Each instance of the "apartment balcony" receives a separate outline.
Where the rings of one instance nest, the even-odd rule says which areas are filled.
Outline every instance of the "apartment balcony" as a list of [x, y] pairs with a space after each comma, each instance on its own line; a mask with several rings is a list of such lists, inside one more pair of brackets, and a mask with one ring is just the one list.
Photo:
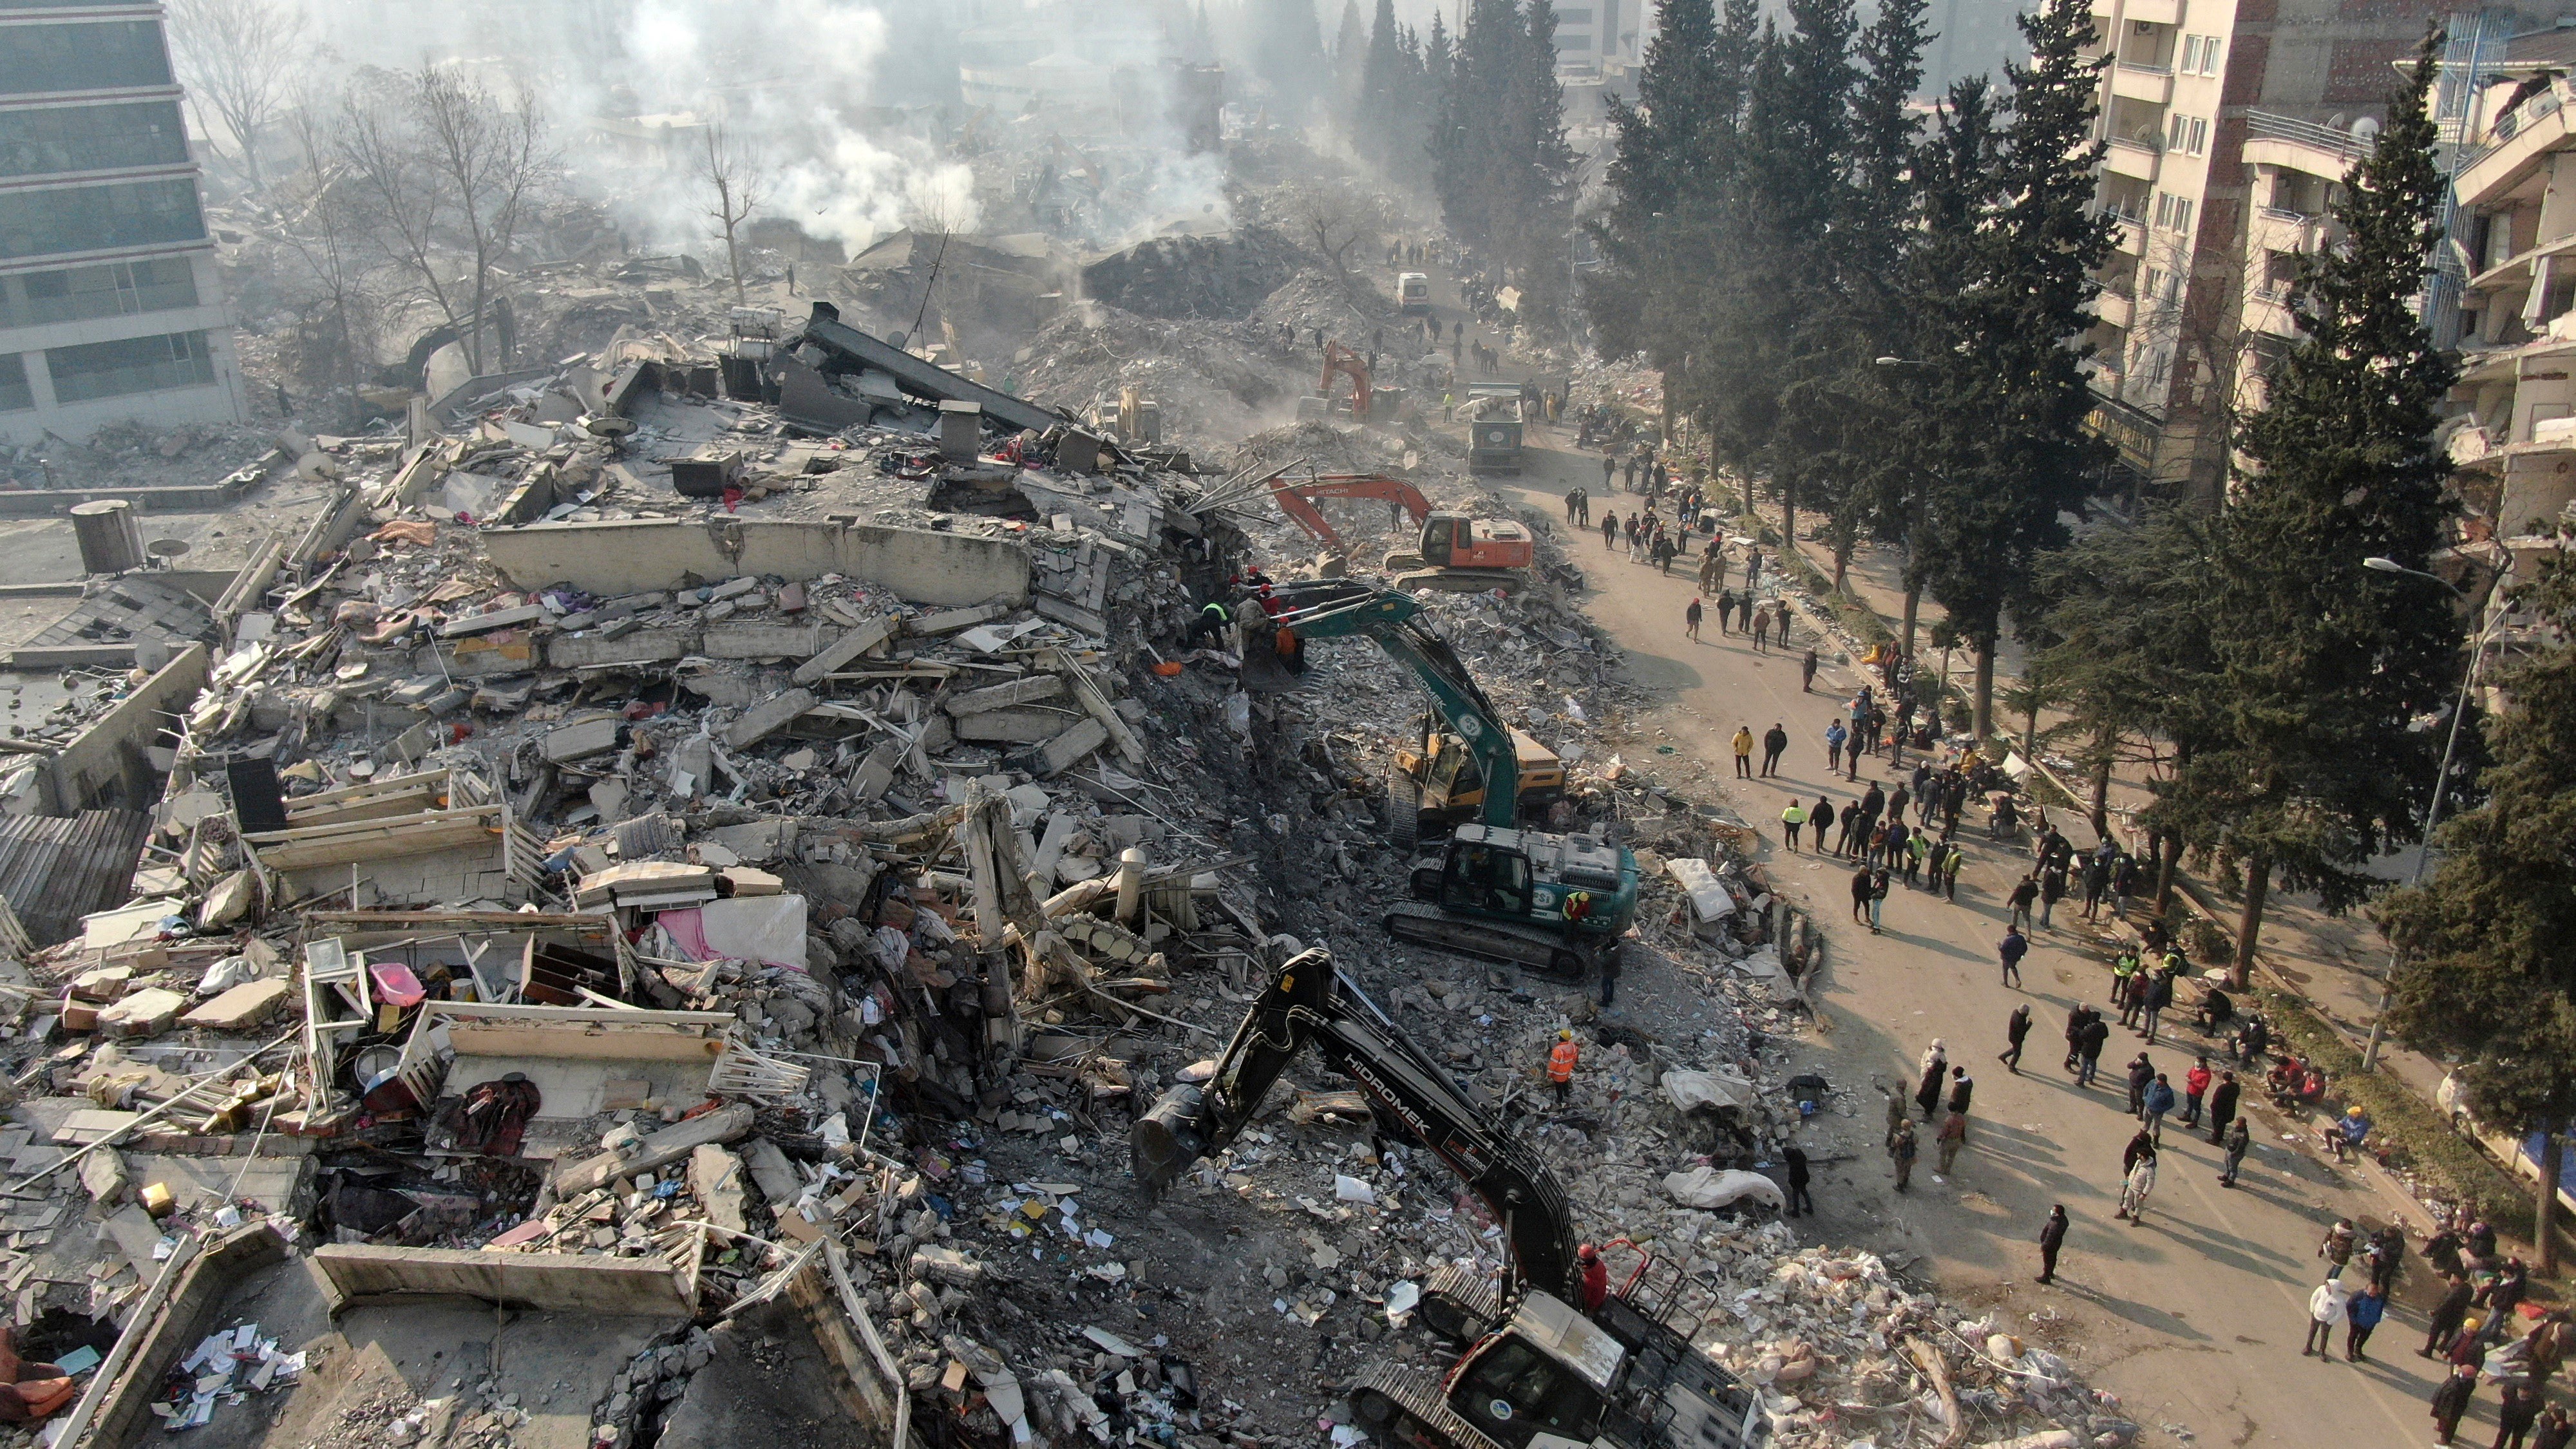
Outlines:
[[2143, 218], [2124, 212], [2114, 211], [2110, 213], [2117, 227], [2114, 239], [2115, 250], [2120, 253], [2141, 258], [2145, 257], [2147, 229]]
[[2287, 285], [2250, 287], [2245, 296], [2242, 323], [2244, 330], [2286, 339], [2297, 339], [2300, 335], [2290, 308], [2290, 294]]
[[2156, 179], [2161, 147], [2155, 142], [2114, 136], [2110, 138], [2105, 150], [2102, 163], [2105, 172], [2151, 183]]
[[2122, 17], [2125, 22], [2155, 24], [2171, 26], [2177, 24], [2181, 15], [2181, 0], [2128, 0], [2122, 8]]
[[2249, 252], [2263, 251], [2304, 252], [2317, 250], [2324, 244], [2331, 226], [2331, 219], [2320, 214], [2284, 208], [2260, 207], [2254, 213], [2249, 226]]
[[2571, 123], [2567, 102], [2576, 92], [2561, 78], [2495, 119], [2489, 144], [2456, 173], [2455, 192], [2458, 204], [2467, 208], [2497, 203], [2568, 145]]
[[2172, 68], [2167, 65], [2151, 65], [2121, 60], [2111, 68], [2111, 92], [2114, 96], [2159, 106], [2170, 103], [2174, 84]]
[[2342, 179], [2356, 162], [2369, 154], [2371, 142], [2330, 126], [2266, 112], [2252, 110], [2246, 114], [2246, 139], [2242, 156], [2247, 165], [2270, 165], [2337, 180]]
[[2105, 289], [2093, 298], [2095, 314], [2100, 322], [2125, 330], [2133, 325], [2135, 306], [2132, 296]]

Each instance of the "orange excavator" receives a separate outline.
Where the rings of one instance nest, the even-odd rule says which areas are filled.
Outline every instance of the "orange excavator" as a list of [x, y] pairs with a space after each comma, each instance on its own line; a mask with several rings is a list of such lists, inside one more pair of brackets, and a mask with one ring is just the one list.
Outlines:
[[1370, 374], [1361, 355], [1336, 341], [1325, 343], [1323, 370], [1318, 392], [1329, 399], [1333, 391], [1336, 375], [1348, 377], [1353, 389], [1351, 415], [1356, 420], [1365, 422], [1370, 418], [1373, 389]]
[[1347, 555], [1347, 545], [1314, 501], [1325, 498], [1373, 499], [1404, 510], [1420, 528], [1417, 548], [1391, 551], [1384, 561], [1390, 587], [1405, 591], [1426, 587], [1449, 591], [1515, 590], [1524, 585], [1535, 556], [1531, 530], [1517, 522], [1473, 519], [1462, 513], [1436, 511], [1416, 487], [1402, 479], [1383, 475], [1310, 475], [1302, 481], [1288, 480], [1283, 469], [1265, 480], [1281, 509], [1336, 555]]

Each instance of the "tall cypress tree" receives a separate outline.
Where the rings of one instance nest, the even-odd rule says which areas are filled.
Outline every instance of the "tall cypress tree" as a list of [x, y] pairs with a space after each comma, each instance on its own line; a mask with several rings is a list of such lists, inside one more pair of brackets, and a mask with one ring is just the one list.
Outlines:
[[1250, 0], [1249, 27], [1254, 72], [1271, 86], [1275, 111], [1291, 121], [1302, 121], [1325, 88], [1330, 74], [1313, 0]]
[[1393, 0], [1378, 0], [1361, 67], [1351, 140], [1357, 150], [1384, 169], [1396, 165], [1405, 150], [1403, 123], [1405, 108], [1412, 89], [1406, 71], [1403, 39], [1394, 17]]
[[2534, 1223], [2540, 1274], [2553, 1274], [2557, 1253], [2553, 1223], [2565, 1133], [2576, 1120], [2576, 644], [2576, 570], [2561, 556], [2550, 559], [2518, 604], [2554, 624], [2555, 640], [2498, 678], [2511, 706], [2489, 727], [2495, 762], [2481, 780], [2484, 801], [2441, 827], [2444, 860], [2422, 888], [2396, 892], [2381, 917], [2400, 952], [2390, 1024], [2401, 1038], [2449, 1061], [2476, 1117], [2521, 1137], [2544, 1134]]
[[2432, 155], [2437, 130], [2425, 104], [2440, 53], [2437, 29], [2390, 100], [2387, 121], [2330, 212], [2344, 243], [2301, 256], [2290, 302], [2301, 335], [2268, 374], [2266, 405], [2243, 425], [2233, 496], [2218, 522], [2210, 591], [2215, 677], [2197, 699], [2212, 746], [2197, 755], [2153, 807], [2155, 819], [2243, 860], [2246, 886], [2236, 976], [2247, 974], [2272, 878], [2317, 890], [2331, 911], [2358, 901], [2371, 883], [2359, 868], [2388, 840], [2408, 835], [2428, 792], [2440, 732], [2409, 729], [2415, 715], [2445, 706], [2459, 667], [2459, 630], [2448, 593], [2423, 581], [2362, 571], [2363, 558], [2382, 555], [2419, 566], [2440, 543], [2447, 464], [2432, 442], [2438, 404], [2457, 375], [2415, 311], [2436, 241], [2445, 177]]
[[2082, 427], [2094, 401], [2079, 367], [2088, 350], [2079, 341], [2091, 326], [2092, 271], [2110, 254], [2114, 225], [2090, 209], [2100, 145], [2091, 136], [2100, 59], [2084, 54], [2095, 38], [2086, 0], [2050, 0], [2018, 21], [2032, 53], [2028, 66], [2008, 66], [2010, 117], [1994, 162], [1994, 189], [1956, 267], [1960, 290], [1917, 297], [1927, 377], [1916, 383], [1929, 414], [1916, 420], [1925, 449], [1919, 559], [1922, 578], [1975, 658], [1973, 723], [1981, 739], [1992, 729], [1994, 655], [2007, 612], [2031, 613], [2040, 605], [2032, 578], [2038, 556], [2066, 542], [2060, 514], [2080, 507], [2107, 449]]
[[1606, 104], [1617, 145], [1605, 176], [1607, 204], [1588, 227], [1603, 263], [1584, 286], [1584, 304], [1607, 353], [1644, 352], [1666, 375], [1666, 387], [1682, 399], [1692, 393], [1685, 370], [1698, 334], [1692, 300], [1709, 274], [1690, 265], [1706, 232], [1715, 225], [1726, 165], [1733, 157], [1744, 86], [1739, 53], [1729, 52], [1712, 0], [1670, 0], [1658, 10], [1659, 30], [1646, 49], [1634, 107], [1612, 96]]

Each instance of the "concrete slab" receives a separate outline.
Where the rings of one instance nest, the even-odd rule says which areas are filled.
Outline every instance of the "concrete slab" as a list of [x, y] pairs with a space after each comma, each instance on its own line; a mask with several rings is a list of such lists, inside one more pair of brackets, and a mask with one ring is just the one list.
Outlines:
[[883, 1429], [855, 1418], [852, 1405], [838, 1392], [842, 1370], [819, 1348], [811, 1325], [793, 1305], [773, 1299], [714, 1330], [715, 1356], [690, 1380], [684, 1398], [667, 1414], [658, 1443], [661, 1449], [737, 1449], [746, 1445], [796, 1445], [803, 1449], [874, 1449], [889, 1439]]
[[813, 708], [819, 698], [810, 690], [794, 688], [751, 707], [726, 730], [726, 745], [733, 749], [745, 748], [774, 733]]
[[242, 1031], [254, 1028], [273, 1017], [284, 1005], [293, 991], [292, 983], [283, 978], [270, 978], [236, 985], [181, 1017], [183, 1025], [222, 1031]]
[[619, 1316], [684, 1317], [693, 1312], [693, 1297], [684, 1279], [668, 1262], [652, 1257], [632, 1259], [557, 1253], [520, 1253], [330, 1244], [317, 1249], [312, 1260], [342, 1300], [368, 1300], [389, 1297], [466, 1297], [515, 1307]]

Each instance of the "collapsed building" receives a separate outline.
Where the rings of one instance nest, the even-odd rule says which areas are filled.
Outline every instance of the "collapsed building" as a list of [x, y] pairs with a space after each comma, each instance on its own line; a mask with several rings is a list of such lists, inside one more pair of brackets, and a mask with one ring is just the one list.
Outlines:
[[[1472, 501], [1456, 444], [1427, 429], [1305, 421], [1258, 435], [1223, 464], [942, 368], [819, 307], [799, 325], [752, 309], [712, 345], [640, 333], [530, 375], [461, 385], [390, 438], [288, 438], [243, 501], [297, 478], [328, 490], [256, 537], [239, 573], [191, 590], [110, 550], [51, 627], [105, 674], [25, 742], [0, 840], [0, 1006], [10, 1078], [7, 1276], [16, 1353], [73, 1381], [48, 1443], [103, 1446], [167, 1428], [244, 1444], [682, 1445], [744, 1442], [1252, 1446], [1367, 1439], [1346, 1392], [1368, 1366], [1449, 1361], [1415, 1309], [1435, 1274], [1506, 1269], [1505, 1227], [1370, 1098], [1302, 1071], [1157, 1202], [1128, 1173], [1129, 1123], [1165, 1088], [1198, 1080], [1273, 971], [1316, 942], [1565, 1186], [1586, 1237], [1629, 1240], [1689, 1283], [1695, 1343], [1748, 1387], [1770, 1443], [2118, 1445], [2135, 1430], [2051, 1348], [1951, 1310], [1880, 1257], [1798, 1245], [1766, 1180], [1786, 1143], [1869, 1142], [1875, 1101], [1787, 1068], [1823, 943], [1743, 851], [1744, 822], [1631, 773], [1633, 692], [1561, 586], [1424, 597], [1421, 605], [1504, 705], [1565, 761], [1564, 819], [1635, 849], [1648, 880], [1621, 992], [1645, 1007], [1605, 1016], [1587, 988], [1391, 942], [1375, 917], [1405, 887], [1384, 768], [1425, 707], [1395, 663], [1349, 644], [1317, 649], [1303, 690], [1246, 692], [1239, 638], [1190, 643], [1182, 626], [1254, 563], [1287, 574], [1307, 545], [1244, 484], [1292, 463], [1408, 474], [1448, 503]], [[1585, 1033], [1588, 1066], [1564, 1111], [1532, 1111], [1538, 1066], [1560, 1028]]]

